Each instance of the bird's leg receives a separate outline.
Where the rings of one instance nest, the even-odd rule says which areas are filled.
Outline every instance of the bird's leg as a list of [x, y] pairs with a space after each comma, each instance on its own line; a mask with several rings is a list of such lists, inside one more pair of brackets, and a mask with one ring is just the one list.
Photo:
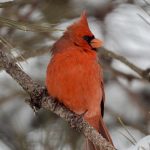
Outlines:
[[81, 113], [77, 119], [77, 123], [81, 123], [83, 119], [83, 118], [87, 112], [89, 110], [86, 110], [82, 113]]

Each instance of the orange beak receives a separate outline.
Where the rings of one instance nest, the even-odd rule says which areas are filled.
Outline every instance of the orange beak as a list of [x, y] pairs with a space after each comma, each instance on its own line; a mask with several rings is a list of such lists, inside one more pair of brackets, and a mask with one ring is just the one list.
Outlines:
[[102, 46], [103, 44], [103, 42], [98, 39], [94, 38], [90, 43], [91, 47], [94, 48], [98, 48]]

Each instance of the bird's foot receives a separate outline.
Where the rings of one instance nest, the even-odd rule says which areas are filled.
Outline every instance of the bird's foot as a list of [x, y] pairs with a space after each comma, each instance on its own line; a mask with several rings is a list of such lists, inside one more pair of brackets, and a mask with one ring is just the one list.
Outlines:
[[39, 109], [41, 108], [41, 104], [42, 100], [43, 97], [48, 95], [47, 92], [47, 91], [46, 87], [45, 87], [38, 89], [38, 91], [36, 91], [32, 96], [31, 94], [30, 98], [25, 99], [25, 102], [29, 104], [33, 110], [35, 114], [36, 114]]
[[77, 130], [78, 130], [81, 128], [79, 127], [82, 122], [83, 122], [83, 118], [85, 114], [86, 114], [88, 110], [87, 110], [81, 114], [78, 115], [78, 114], [71, 115], [70, 119], [71, 118], [69, 122], [71, 127]]

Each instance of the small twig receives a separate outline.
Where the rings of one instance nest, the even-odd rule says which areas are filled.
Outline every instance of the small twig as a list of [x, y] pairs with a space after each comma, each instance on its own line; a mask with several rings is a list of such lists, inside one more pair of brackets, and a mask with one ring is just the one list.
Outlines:
[[125, 137], [127, 140], [128, 138], [128, 141], [132, 142], [130, 143], [134, 145], [137, 144], [133, 142], [130, 138], [120, 131], [118, 132]]
[[136, 76], [132, 74], [128, 74], [124, 72], [122, 72], [113, 68], [109, 66], [108, 65], [108, 70], [109, 68], [110, 72], [111, 70], [114, 76], [118, 76], [122, 77], [126, 79], [130, 82], [133, 80], [137, 80], [141, 81], [142, 79], [141, 78]]
[[7, 26], [17, 29], [25, 31], [40, 32], [44, 32], [59, 31], [63, 31], [65, 30], [57, 29], [55, 28], [50, 26], [50, 24], [46, 25], [42, 25], [32, 24], [31, 23], [29, 24], [26, 22], [20, 22], [12, 20], [2, 17], [0, 17], [0, 23], [6, 26]]
[[[122, 117], [126, 125], [127, 124], [128, 126], [132, 126], [131, 127], [136, 129], [140, 131], [141, 132], [146, 135], [150, 133], [146, 130], [146, 128], [141, 126], [137, 123], [136, 122], [134, 123], [126, 119], [127, 118], [123, 115], [121, 115], [121, 119]], [[109, 107], [105, 107], [105, 109], [111, 116], [115, 118], [115, 121], [120, 115], [120, 114], [116, 112]]]
[[149, 25], [150, 25], [150, 23], [147, 19], [146, 21], [146, 17], [145, 19], [141, 14], [137, 14], [143, 21]]
[[129, 131], [119, 116], [118, 119], [118, 120], [125, 130], [130, 136], [132, 139], [134, 144], [135, 143], [137, 142], [133, 136]]
[[129, 81], [132, 81], [133, 79], [137, 80], [141, 80], [141, 78], [134, 76], [135, 75], [125, 73], [117, 70], [113, 68], [112, 70], [114, 73], [115, 74], [116, 74], [125, 78]]

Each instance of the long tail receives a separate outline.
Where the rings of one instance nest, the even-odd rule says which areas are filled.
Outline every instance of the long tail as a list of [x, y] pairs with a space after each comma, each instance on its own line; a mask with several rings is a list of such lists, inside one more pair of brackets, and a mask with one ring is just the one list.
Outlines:
[[[101, 135], [105, 138], [106, 138], [106, 140], [113, 144], [112, 140], [106, 126], [105, 125], [102, 118], [101, 120], [100, 118], [100, 126], [99, 131]], [[83, 150], [101, 150], [95, 146], [90, 140], [86, 139], [85, 149]]]

